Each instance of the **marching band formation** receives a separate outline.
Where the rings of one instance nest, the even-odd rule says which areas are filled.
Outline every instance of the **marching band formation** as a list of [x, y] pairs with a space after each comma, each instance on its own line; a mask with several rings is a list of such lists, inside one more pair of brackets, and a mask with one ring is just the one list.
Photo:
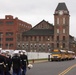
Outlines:
[[12, 58], [10, 53], [9, 55], [9, 53], [4, 51], [0, 52], [0, 75], [26, 75], [26, 71], [28, 66], [30, 69], [30, 66], [28, 62], [28, 58], [26, 54], [26, 51], [19, 51], [19, 53], [16, 49], [16, 51], [14, 51]]

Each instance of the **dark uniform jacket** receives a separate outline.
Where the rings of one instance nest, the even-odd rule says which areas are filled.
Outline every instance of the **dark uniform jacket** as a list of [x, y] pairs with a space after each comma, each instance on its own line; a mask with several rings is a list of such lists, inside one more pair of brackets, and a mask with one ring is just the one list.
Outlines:
[[26, 68], [28, 64], [28, 60], [27, 55], [23, 55], [25, 54], [21, 55], [20, 56], [22, 67], [25, 67]]
[[3, 71], [5, 66], [5, 56], [4, 56], [0, 54], [0, 71]]
[[18, 56], [13, 56], [12, 58], [13, 70], [19, 70], [21, 68], [21, 64], [20, 57]]
[[6, 67], [6, 71], [10, 71], [11, 67], [12, 61], [10, 57], [11, 56], [6, 56], [5, 63]]

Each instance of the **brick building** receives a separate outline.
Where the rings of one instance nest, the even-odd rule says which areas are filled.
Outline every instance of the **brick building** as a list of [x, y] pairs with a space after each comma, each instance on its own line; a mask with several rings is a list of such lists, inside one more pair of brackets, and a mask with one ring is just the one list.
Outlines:
[[19, 39], [20, 41], [21, 33], [25, 31], [25, 32], [30, 29], [32, 28], [31, 24], [29, 24], [25, 22], [20, 20], [16, 17], [16, 19], [15, 17], [14, 19], [12, 15], [7, 15], [6, 14], [5, 19], [0, 19], [0, 47], [3, 49], [17, 49], [17, 42]]
[[29, 31], [25, 32], [23, 32], [22, 37], [23, 41], [22, 39], [22, 42], [18, 42], [17, 50], [18, 49], [25, 49], [27, 51], [32, 51], [49, 52], [53, 49], [56, 48], [60, 49], [64, 49], [69, 50], [69, 49], [71, 50], [73, 49], [72, 45], [73, 46], [74, 37], [72, 37], [69, 33], [69, 21], [70, 17], [69, 12], [65, 3], [59, 3], [54, 13], [54, 25], [51, 24], [44, 20], [43, 20], [31, 29]]
[[23, 48], [29, 51], [41, 51], [41, 52], [45, 51], [45, 53], [48, 49], [50, 52], [50, 49], [54, 47], [54, 26], [46, 21], [44, 20], [43, 20], [34, 27], [30, 30], [26, 32], [23, 32], [23, 42], [21, 43], [23, 43], [25, 47], [22, 46], [20, 47], [23, 47], [22, 50]]
[[70, 18], [69, 12], [65, 4], [66, 3], [59, 3], [54, 13], [54, 47], [56, 48], [60, 48], [67, 49], [68, 51], [69, 47], [69, 16]]

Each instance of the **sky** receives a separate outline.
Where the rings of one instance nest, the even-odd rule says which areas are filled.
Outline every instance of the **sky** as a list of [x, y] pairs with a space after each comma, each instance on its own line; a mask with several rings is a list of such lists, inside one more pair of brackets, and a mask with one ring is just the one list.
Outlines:
[[65, 2], [68, 9], [70, 13], [70, 35], [74, 36], [75, 38], [76, 36], [76, 31], [75, 33], [76, 25], [76, 18], [75, 20], [76, 14], [76, 0], [0, 0], [0, 17], [1, 19], [6, 17], [4, 16], [7, 15], [11, 15], [15, 17], [13, 18], [18, 17], [18, 19], [19, 19], [26, 22], [31, 24], [33, 27], [44, 19], [44, 20], [48, 21], [48, 22], [53, 24], [54, 26], [54, 15], [53, 15], [56, 8], [58, 4], [58, 3]]

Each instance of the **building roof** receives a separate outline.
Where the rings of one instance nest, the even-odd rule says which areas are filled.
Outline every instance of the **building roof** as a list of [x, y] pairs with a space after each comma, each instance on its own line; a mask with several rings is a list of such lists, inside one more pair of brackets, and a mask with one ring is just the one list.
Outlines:
[[46, 22], [43, 18], [43, 20], [33, 27], [32, 29], [36, 28], [36, 26], [40, 25], [40, 24], [45, 22], [47, 24], [51, 27], [54, 27], [53, 24], [52, 24], [47, 21]]
[[[37, 36], [42, 35], [44, 35], [42, 36], [47, 35], [54, 35], [54, 26], [46, 21], [44, 20], [43, 20], [40, 22], [31, 29], [29, 31], [25, 32], [23, 32], [23, 35], [26, 36], [39, 35]], [[48, 28], [46, 26], [47, 24]], [[42, 26], [43, 24], [43, 28]]]
[[30, 36], [33, 35], [54, 35], [54, 29], [32, 29], [26, 32], [23, 32], [23, 35], [27, 36], [30, 35]]
[[67, 10], [68, 11], [67, 7], [65, 3], [59, 3], [56, 9], [56, 11], [61, 10]]

